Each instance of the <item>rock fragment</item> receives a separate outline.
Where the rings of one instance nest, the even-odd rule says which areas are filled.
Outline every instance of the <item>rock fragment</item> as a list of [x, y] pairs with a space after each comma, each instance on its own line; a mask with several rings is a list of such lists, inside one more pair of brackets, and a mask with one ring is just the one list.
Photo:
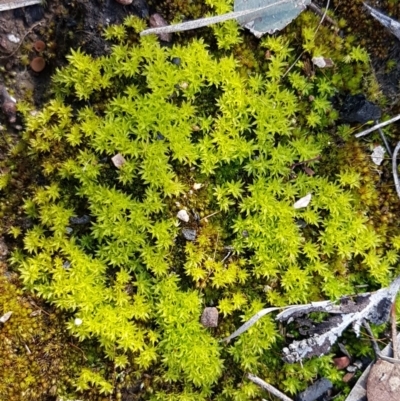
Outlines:
[[218, 325], [218, 319], [219, 315], [218, 311], [216, 307], [206, 307], [203, 312], [201, 318], [201, 324], [205, 327], [217, 327]]
[[120, 168], [124, 165], [126, 161], [124, 157], [119, 153], [118, 153], [111, 159], [115, 167]]
[[1, 108], [4, 114], [7, 116], [10, 123], [15, 123], [16, 121], [16, 103], [15, 99], [11, 97], [4, 86], [0, 85], [0, 98]]
[[341, 119], [345, 122], [352, 123], [365, 123], [372, 120], [373, 121], [380, 119], [381, 115], [381, 111], [380, 108], [371, 102], [368, 101], [362, 93], [357, 95], [349, 95], [345, 98], [342, 106], [340, 110], [340, 115]]
[[[150, 27], [152, 28], [156, 28], [166, 26], [168, 25], [164, 18], [160, 15], [160, 14], [156, 13], [150, 16]], [[172, 39], [172, 37], [171, 33], [163, 33], [158, 35], [159, 39], [166, 42], [170, 42]]]
[[197, 231], [195, 229], [191, 229], [185, 228], [183, 230], [182, 228], [182, 233], [185, 239], [191, 241], [195, 241], [195, 240], [197, 236]]
[[190, 218], [188, 212], [185, 210], [184, 209], [180, 210], [177, 214], [177, 218], [181, 220], [182, 221], [187, 222], [185, 223], [189, 222]]

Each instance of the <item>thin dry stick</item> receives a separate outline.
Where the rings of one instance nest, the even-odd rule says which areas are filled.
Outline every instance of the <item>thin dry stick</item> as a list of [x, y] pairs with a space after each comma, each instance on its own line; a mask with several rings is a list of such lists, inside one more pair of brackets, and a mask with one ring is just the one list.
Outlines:
[[380, 128], [382, 128], [396, 121], [400, 120], [400, 115], [397, 115], [397, 116], [391, 119], [384, 122], [378, 124], [370, 128], [355, 135], [356, 139], [357, 138], [367, 135], [372, 132], [379, 129]]
[[248, 373], [247, 378], [256, 384], [276, 397], [277, 397], [283, 401], [293, 401], [292, 399], [288, 397], [284, 394], [271, 385], [267, 383], [258, 377], [252, 374]]
[[324, 13], [322, 16], [320, 21], [314, 34], [314, 39], [320, 27], [327, 16], [327, 14], [330, 4], [330, 0], [327, 0], [327, 3], [325, 8]]
[[216, 211], [218, 212], [215, 212], [207, 216], [206, 216], [199, 220], [201, 221], [208, 218], [213, 216], [219, 213], [220, 213], [220, 211]]
[[[312, 2], [309, 5], [310, 9], [311, 9], [317, 14], [323, 17], [324, 13], [319, 6], [318, 6]], [[326, 21], [335, 26], [336, 27], [339, 25], [330, 17], [326, 15], [325, 16]]]
[[[327, 0], [327, 4], [323, 14], [316, 29], [314, 33], [314, 39], [320, 27], [325, 19], [327, 15], [328, 9], [330, 4], [330, 0]], [[305, 52], [304, 49], [296, 59], [286, 71], [283, 75], [281, 79], [284, 79], [292, 69], [297, 63]]]
[[[364, 319], [363, 325], [364, 327], [367, 331], [371, 338], [373, 346], [374, 351], [377, 359], [381, 359], [394, 364], [400, 364], [400, 360], [396, 358], [392, 358], [387, 356], [385, 356], [381, 353], [370, 326], [368, 322]], [[397, 338], [393, 339], [396, 340], [396, 339]]]
[[392, 170], [394, 181], [395, 186], [399, 199], [400, 197], [400, 184], [398, 175], [397, 164], [397, 156], [400, 149], [400, 142], [398, 142], [393, 152], [392, 163]]
[[83, 350], [77, 346], [70, 342], [67, 343], [81, 352], [83, 357], [85, 360], [86, 361], [88, 360]]
[[395, 303], [393, 303], [391, 311], [391, 329], [392, 341], [393, 357], [394, 359], [398, 359], [398, 352], [397, 333], [396, 310]]
[[219, 231], [217, 234], [217, 238], [216, 242], [213, 256], [213, 260], [215, 261], [215, 258], [218, 244], [219, 238]]
[[32, 26], [26, 33], [15, 50], [5, 56], [1, 56], [0, 59], [4, 59], [8, 58], [12, 56], [18, 51], [25, 39], [35, 28], [43, 23], [43, 21], [40, 21]]
[[363, 322], [363, 325], [369, 335], [371, 339], [373, 348], [377, 359], [380, 354], [380, 350], [376, 341], [373, 333], [371, 328], [369, 324], [365, 319]]

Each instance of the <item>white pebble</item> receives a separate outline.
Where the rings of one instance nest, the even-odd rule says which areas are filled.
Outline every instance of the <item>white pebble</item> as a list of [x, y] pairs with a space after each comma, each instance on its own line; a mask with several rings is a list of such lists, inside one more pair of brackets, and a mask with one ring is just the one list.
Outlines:
[[185, 222], [189, 222], [190, 217], [189, 216], [189, 215], [186, 210], [183, 209], [181, 210], [177, 213], [177, 218]]
[[14, 43], [18, 43], [20, 42], [20, 38], [16, 36], [13, 34], [9, 34], [8, 36], [7, 34], [7, 38], [10, 42]]

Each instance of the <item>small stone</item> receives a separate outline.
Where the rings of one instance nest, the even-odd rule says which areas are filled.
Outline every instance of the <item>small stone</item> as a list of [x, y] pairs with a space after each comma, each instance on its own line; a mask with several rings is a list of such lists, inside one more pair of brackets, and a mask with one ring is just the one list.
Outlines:
[[86, 215], [84, 215], [80, 217], [72, 217], [69, 219], [69, 223], [72, 224], [81, 225], [88, 224], [90, 221], [90, 216]]
[[11, 311], [8, 312], [4, 314], [4, 315], [0, 317], [0, 322], [4, 324], [5, 323], [9, 320], [13, 312]]
[[10, 123], [14, 123], [16, 120], [16, 100], [11, 96], [9, 94], [5, 87], [0, 85], [0, 94], [1, 108], [5, 115], [7, 116]]
[[329, 58], [325, 58], [321, 56], [317, 57], [313, 57], [312, 60], [313, 64], [320, 68], [329, 68], [334, 66], [333, 60]]
[[124, 165], [126, 161], [124, 157], [119, 153], [118, 153], [111, 159], [113, 163], [116, 168], [120, 168]]
[[200, 190], [198, 189], [202, 188], [203, 184], [199, 183], [195, 183], [195, 185], [194, 183], [192, 187], [193, 189], [194, 190]]
[[[163, 27], [168, 25], [164, 18], [160, 15], [160, 14], [156, 13], [150, 16], [150, 27], [154, 28]], [[169, 33], [163, 33], [158, 35], [159, 39], [166, 42], [170, 42], [172, 39], [172, 35]]]
[[180, 210], [177, 214], [177, 218], [181, 220], [182, 221], [187, 222], [185, 223], [189, 222], [190, 218], [188, 212], [185, 210], [184, 209]]
[[191, 241], [195, 241], [195, 240], [197, 236], [197, 231], [193, 229], [184, 228], [183, 230], [182, 228], [182, 233], [185, 239]]
[[357, 366], [353, 365], [349, 365], [349, 367], [348, 365], [346, 369], [347, 371], [348, 372], [353, 373], [357, 371], [358, 370]]
[[206, 307], [203, 312], [201, 318], [201, 322], [204, 327], [217, 327], [218, 325], [218, 319], [219, 315], [218, 311], [216, 307]]
[[296, 209], [307, 207], [310, 202], [312, 197], [311, 193], [308, 194], [294, 203], [293, 207]]
[[133, 0], [116, 0], [117, 2], [123, 5], [129, 5], [131, 4]]
[[346, 368], [350, 364], [350, 360], [347, 356], [344, 356], [340, 357], [332, 358], [335, 365], [338, 370], [342, 370]]
[[381, 165], [382, 161], [384, 160], [385, 150], [381, 145], [375, 147], [372, 154], [371, 153], [371, 158], [374, 164], [379, 165], [377, 166]]
[[80, 326], [83, 322], [82, 319], [78, 318], [77, 317], [74, 321], [74, 323], [76, 326]]
[[10, 123], [15, 123], [16, 121], [16, 112], [17, 112], [15, 103], [11, 101], [7, 101], [9, 102], [4, 102], [2, 105], [2, 110], [6, 116], [7, 116]]
[[17, 36], [13, 34], [8, 34], [7, 37], [8, 40], [13, 43], [18, 44], [20, 42], [20, 38]]
[[354, 122], [363, 124], [369, 121], [373, 121], [378, 120], [381, 116], [381, 111], [379, 107], [366, 99], [364, 95], [359, 94], [357, 95], [347, 95], [340, 110], [340, 116], [343, 122], [346, 122], [350, 123]]

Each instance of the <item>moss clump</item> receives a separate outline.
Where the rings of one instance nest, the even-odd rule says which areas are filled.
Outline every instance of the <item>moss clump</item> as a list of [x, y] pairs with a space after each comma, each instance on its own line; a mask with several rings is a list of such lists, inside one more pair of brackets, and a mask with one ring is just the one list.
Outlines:
[[16, 401], [27, 399], [34, 401], [41, 401], [47, 396], [54, 396], [58, 394], [66, 394], [74, 390], [71, 379], [79, 372], [78, 367], [83, 361], [83, 351], [73, 344], [64, 326], [62, 318], [55, 310], [48, 312], [42, 309], [31, 296], [24, 295], [21, 289], [12, 282], [15, 278], [15, 273], [6, 272], [4, 262], [0, 268], [0, 315], [12, 312], [10, 319], [0, 327], [0, 339], [1, 343], [0, 358], [2, 368], [0, 372], [0, 398], [5, 400]]
[[[83, 370], [75, 383], [79, 390], [97, 388], [98, 392], [118, 397], [119, 388], [139, 383], [139, 395], [154, 400], [249, 400], [261, 397], [261, 390], [250, 383], [242, 383], [243, 371], [254, 372], [288, 393], [296, 393], [321, 372], [341, 386], [340, 375], [329, 363], [329, 356], [307, 362], [304, 367], [284, 365], [277, 352], [285, 342], [271, 318], [265, 318], [230, 346], [217, 342], [266, 304], [281, 305], [314, 301], [353, 292], [360, 281], [376, 286], [389, 283], [397, 253], [387, 248], [379, 255], [380, 233], [371, 226], [357, 197], [356, 171], [320, 167], [332, 163], [337, 114], [328, 100], [338, 90], [359, 91], [368, 68], [368, 56], [363, 49], [353, 46], [323, 26], [320, 31], [323, 40], [314, 34], [319, 19], [306, 12], [302, 17], [301, 37], [289, 27], [286, 35], [264, 38], [260, 44], [269, 56], [243, 54], [244, 65], [236, 59], [248, 38], [233, 22], [214, 29], [218, 48], [212, 53], [202, 38], [168, 48], [160, 46], [156, 37], [138, 38], [136, 32], [144, 28], [143, 22], [130, 16], [121, 27], [107, 29], [106, 38], [115, 41], [110, 55], [94, 59], [77, 50], [69, 56], [69, 65], [54, 76], [56, 96], [35, 118], [28, 117], [25, 140], [29, 142], [32, 159], [41, 165], [48, 184], [36, 187], [34, 195], [24, 205], [35, 226], [24, 234], [24, 254], [14, 254], [25, 286], [70, 315], [67, 325], [71, 333], [82, 341], [96, 340], [114, 368], [110, 371]], [[202, 327], [199, 321], [203, 306], [218, 306], [224, 321], [214, 331]], [[310, 65], [312, 56], [331, 57], [336, 67], [320, 72]], [[188, 225], [178, 222], [175, 214], [183, 204], [191, 216]], [[295, 210], [295, 201], [311, 192], [311, 205]], [[288, 72], [300, 48], [305, 49], [304, 58]], [[194, 241], [185, 241], [181, 228], [193, 229]], [[90, 216], [90, 224], [77, 225], [75, 217]], [[111, 158], [118, 154], [124, 159], [116, 168]], [[344, 58], [343, 47], [350, 48]], [[203, 184], [194, 190], [193, 183]]]

